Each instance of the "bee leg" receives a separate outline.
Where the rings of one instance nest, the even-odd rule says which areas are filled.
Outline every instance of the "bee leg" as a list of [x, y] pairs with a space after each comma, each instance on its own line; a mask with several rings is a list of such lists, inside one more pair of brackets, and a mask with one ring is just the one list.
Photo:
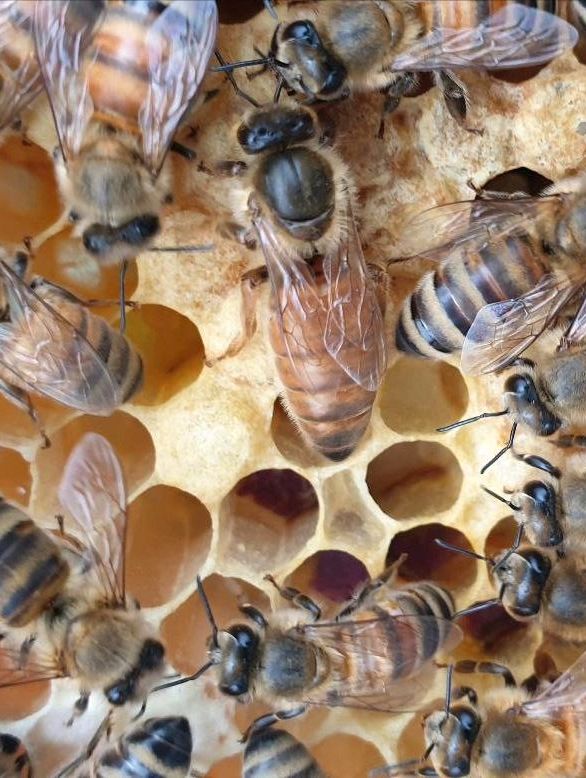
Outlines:
[[452, 690], [450, 696], [452, 701], [463, 699], [463, 698], [467, 698], [470, 703], [475, 706], [477, 703], [478, 699], [476, 691], [472, 688], [467, 686], [459, 686]]
[[534, 657], [534, 673], [523, 681], [521, 686], [524, 690], [533, 695], [541, 691], [550, 684], [557, 680], [560, 675], [560, 673], [551, 655], [540, 649]]
[[211, 367], [219, 361], [239, 353], [256, 332], [257, 324], [256, 309], [261, 285], [268, 280], [268, 272], [265, 266], [261, 266], [247, 272], [241, 277], [241, 333], [233, 339], [228, 348], [224, 353], [212, 359], [206, 359], [206, 366]]
[[405, 553], [392, 563], [376, 578], [372, 579], [365, 584], [362, 588], [340, 612], [336, 615], [336, 621], [346, 618], [348, 616], [364, 603], [371, 594], [386, 584], [391, 584], [396, 577], [400, 567], [407, 557]]
[[276, 711], [271, 713], [266, 714], [254, 720], [244, 733], [240, 741], [243, 743], [247, 742], [253, 732], [255, 733], [268, 728], [280, 721], [288, 720], [299, 716], [305, 713], [307, 706], [303, 704], [299, 707], [287, 710]]
[[474, 660], [462, 660], [454, 664], [454, 671], [460, 673], [483, 673], [495, 675], [500, 675], [504, 681], [506, 687], [516, 687], [517, 685], [514, 677], [510, 669], [503, 665], [492, 662], [477, 662]]
[[78, 699], [75, 701], [72, 715], [67, 724], [68, 727], [72, 726], [76, 718], [84, 714], [87, 709], [89, 701], [90, 692], [81, 689]]
[[273, 585], [283, 599], [291, 602], [296, 606], [309, 612], [313, 617], [315, 622], [321, 618], [321, 608], [308, 596], [304, 594], [294, 587], [281, 587], [271, 575], [265, 575], [264, 579]]
[[0, 395], [3, 396], [14, 405], [27, 413], [38, 428], [42, 443], [42, 448], [46, 448], [50, 447], [51, 443], [42, 426], [37, 412], [33, 405], [29, 394], [23, 390], [0, 380]]
[[180, 156], [189, 161], [192, 161], [196, 159], [197, 155], [195, 151], [180, 143], [174, 140], [170, 145], [170, 150]]
[[34, 256], [36, 252], [43, 244], [56, 235], [72, 223], [71, 213], [67, 211], [60, 216], [55, 222], [42, 232], [33, 237], [27, 236], [23, 238], [23, 242], [30, 254]]
[[266, 629], [268, 625], [267, 620], [261, 611], [257, 608], [249, 604], [246, 603], [239, 606], [239, 610], [250, 619], [258, 626], [262, 629]]
[[529, 466], [547, 473], [558, 480], [561, 476], [560, 470], [549, 462], [549, 461], [540, 456], [536, 455], [521, 454], [513, 452], [515, 458], [522, 461]]
[[74, 760], [64, 767], [54, 778], [65, 778], [75, 772], [79, 767], [88, 762], [105, 734], [109, 740], [111, 724], [110, 720], [111, 715], [109, 712], [100, 724], [83, 752]]
[[[121, 301], [118, 299], [101, 299], [94, 298], [87, 300], [81, 300], [80, 304], [85, 307], [118, 307]], [[135, 309], [140, 308], [140, 303], [137, 301], [125, 299], [123, 304], [130, 309]]]
[[417, 86], [418, 78], [416, 74], [412, 72], [406, 72], [399, 75], [386, 87], [381, 91], [385, 96], [383, 105], [381, 118], [377, 135], [378, 139], [383, 139], [385, 131], [385, 116], [396, 110], [400, 103], [402, 97]]
[[466, 125], [466, 121], [468, 109], [470, 102], [467, 90], [464, 84], [453, 72], [445, 70], [434, 71], [434, 80], [441, 91], [443, 95], [446, 106], [450, 114], [458, 123], [462, 128], [470, 132], [481, 135], [484, 134], [484, 130], [479, 128], [473, 128]]
[[574, 447], [579, 448], [586, 448], [586, 436], [582, 435], [561, 435], [554, 441], [549, 441], [551, 445], [554, 445], [561, 448], [570, 448]]
[[237, 242], [251, 250], [256, 249], [257, 243], [253, 233], [248, 227], [244, 227], [234, 222], [223, 222], [218, 228], [219, 233], [223, 237]]

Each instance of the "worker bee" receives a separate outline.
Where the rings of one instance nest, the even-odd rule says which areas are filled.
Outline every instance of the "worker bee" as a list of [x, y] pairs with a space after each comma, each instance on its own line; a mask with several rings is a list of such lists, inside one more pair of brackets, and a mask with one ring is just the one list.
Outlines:
[[[454, 71], [464, 68], [489, 69], [507, 69], [541, 64], [553, 59], [575, 44], [578, 38], [577, 30], [565, 20], [547, 11], [514, 2], [478, 2], [474, 0], [434, 1], [414, 3], [409, 0], [376, 0], [362, 3], [349, 0], [328, 0], [328, 2], [301, 3], [308, 16], [279, 24], [274, 33], [270, 53], [281, 77], [290, 88], [312, 100], [329, 101], [345, 97], [354, 92], [380, 91], [386, 94], [384, 112], [397, 108], [402, 96], [414, 88], [418, 71], [431, 71], [443, 95], [450, 114], [460, 123], [465, 124], [469, 100], [466, 87]], [[539, 2], [539, 6], [550, 8], [552, 4]]]
[[[165, 649], [139, 611], [138, 604], [126, 598], [124, 583], [124, 542], [126, 526], [126, 496], [121, 466], [111, 446], [102, 436], [91, 433], [84, 436], [67, 461], [59, 488], [59, 499], [68, 519], [72, 520], [74, 534], [61, 530], [58, 537], [61, 546], [72, 560], [69, 579], [58, 594], [45, 607], [36, 632], [19, 644], [14, 644], [15, 634], [6, 634], [0, 644], [0, 687], [57, 677], [70, 676], [80, 682], [81, 694], [75, 705], [75, 714], [81, 714], [87, 706], [90, 691], [100, 689], [114, 707], [142, 699], [162, 673]], [[52, 647], [52, 655], [41, 648], [45, 641]], [[20, 564], [31, 565], [21, 552]], [[28, 575], [27, 584], [35, 580]], [[38, 566], [35, 572], [46, 568]]]
[[4, 252], [0, 252], [0, 270], [2, 306], [0, 313], [0, 394], [25, 411], [37, 422], [38, 417], [28, 393], [42, 395], [64, 405], [95, 415], [109, 415], [136, 393], [142, 384], [143, 371], [142, 360], [128, 340], [99, 316], [90, 313], [88, 305], [66, 290], [39, 277], [25, 282], [28, 265], [28, 256], [20, 252], [10, 264]]
[[[586, 276], [583, 258], [586, 242], [586, 177], [578, 176], [560, 182], [540, 197], [529, 197], [518, 194], [509, 199], [488, 199], [437, 206], [416, 218], [409, 229], [421, 235], [430, 249], [421, 254], [441, 261], [438, 269], [424, 275], [415, 291], [405, 300], [396, 330], [396, 345], [399, 350], [416, 356], [449, 360], [461, 350], [461, 366], [464, 373], [477, 374], [497, 371], [512, 363], [553, 323], [564, 308], [575, 299], [582, 301]], [[578, 340], [586, 317], [585, 302], [576, 315], [572, 330], [573, 341]]]
[[470, 775], [485, 778], [575, 778], [584, 774], [586, 755], [582, 732], [585, 710], [586, 666], [585, 653], [564, 674], [553, 672], [549, 677], [541, 678], [537, 675], [537, 689], [533, 691], [533, 676], [518, 688], [512, 674], [506, 667], [490, 662], [461, 661], [452, 668], [457, 672], [479, 672], [500, 675], [505, 682], [505, 688], [492, 689], [480, 701], [474, 689], [466, 686], [451, 691], [451, 672], [449, 672], [445, 709], [434, 711], [425, 717], [423, 722], [426, 750], [423, 759], [373, 771], [371, 778], [382, 776], [434, 776], [441, 778]]
[[55, 778], [64, 778], [73, 774], [81, 765], [91, 765], [91, 776], [102, 776], [110, 778], [128, 778], [135, 776], [166, 778], [185, 778], [190, 774], [191, 756], [193, 747], [191, 730], [188, 720], [182, 716], [151, 718], [125, 732], [112, 747], [99, 748], [104, 735], [109, 730], [110, 716], [108, 715], [102, 722], [84, 753], [60, 771]]
[[18, 126], [20, 114], [42, 90], [42, 80], [35, 50], [32, 29], [32, 22], [34, 3], [30, 0], [3, 0], [0, 4], [0, 67], [2, 75], [0, 82], [0, 133], [12, 127]]
[[35, 43], [60, 145], [54, 156], [58, 182], [66, 208], [63, 219], [34, 241], [35, 247], [69, 221], [75, 224], [75, 235], [80, 235], [88, 252], [102, 261], [111, 262], [138, 254], [160, 230], [160, 214], [164, 204], [172, 199], [170, 169], [164, 163], [176, 129], [191, 106], [202, 81], [213, 49], [217, 26], [216, 0], [163, 3], [139, 2], [77, 2], [60, 0], [36, 4], [34, 22]]
[[273, 105], [253, 110], [238, 128], [238, 142], [251, 159], [229, 165], [239, 176], [242, 185], [234, 190], [234, 213], [247, 227], [235, 229], [242, 241], [259, 240], [267, 266], [248, 272], [242, 280], [244, 332], [234, 340], [223, 356], [236, 354], [256, 329], [256, 305], [261, 282], [270, 279], [272, 287], [270, 337], [287, 407], [305, 439], [327, 458], [341, 461], [353, 451], [368, 425], [376, 393], [387, 365], [382, 301], [378, 299], [370, 268], [366, 266], [353, 214], [353, 186], [349, 172], [335, 151], [320, 143], [320, 129], [315, 115], [308, 107]]
[[289, 733], [280, 729], [270, 728], [253, 733], [247, 742], [244, 752], [242, 778], [293, 778], [302, 774], [306, 778], [327, 778], [312, 755], [304, 745]]
[[434, 670], [432, 661], [438, 652], [450, 650], [460, 639], [460, 629], [451, 621], [454, 611], [453, 599], [447, 591], [433, 583], [421, 583], [402, 588], [393, 588], [393, 582], [404, 555], [377, 579], [367, 583], [333, 621], [322, 621], [320, 607], [306, 595], [291, 587], [280, 587], [271, 576], [266, 576], [281, 596], [307, 612], [302, 617], [296, 608], [280, 609], [268, 617], [252, 605], [242, 605], [240, 609], [256, 626], [239, 623], [219, 631], [200, 581], [199, 588], [212, 629], [208, 662], [192, 676], [167, 683], [157, 688], [168, 688], [196, 678], [215, 666], [220, 692], [243, 702], [259, 698], [277, 709], [255, 720], [244, 736], [245, 741], [253, 731], [262, 730], [279, 721], [299, 716], [313, 705], [338, 706], [381, 711], [394, 711], [425, 692], [421, 680]]
[[32, 778], [32, 771], [29, 758], [26, 750], [23, 744], [18, 738], [6, 733], [0, 733], [0, 778]]

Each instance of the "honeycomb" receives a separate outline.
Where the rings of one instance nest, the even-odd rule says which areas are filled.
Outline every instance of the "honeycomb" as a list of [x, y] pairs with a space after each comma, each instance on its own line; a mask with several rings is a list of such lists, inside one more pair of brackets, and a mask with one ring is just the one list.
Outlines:
[[[160, 245], [214, 244], [211, 253], [144, 253], [129, 269], [127, 294], [141, 304], [128, 315], [127, 333], [144, 357], [147, 380], [135, 400], [109, 418], [86, 417], [43, 400], [38, 403], [52, 446], [43, 450], [29, 418], [0, 398], [0, 493], [27, 510], [42, 527], [53, 528], [59, 478], [69, 452], [86, 430], [98, 432], [110, 441], [121, 459], [130, 496], [126, 589], [139, 599], [148, 619], [161, 630], [171, 664], [178, 672], [192, 673], [205, 661], [208, 626], [196, 588], [196, 574], [202, 576], [219, 625], [237, 617], [237, 604], [247, 600], [267, 611], [280, 603], [263, 576], [267, 573], [314, 596], [330, 614], [360, 583], [406, 551], [401, 581], [429, 578], [452, 589], [459, 608], [492, 594], [484, 563], [442, 551], [433, 543], [436, 537], [490, 555], [510, 543], [517, 525], [504, 506], [480, 490], [479, 469], [508, 438], [507, 421], [488, 420], [446, 435], [434, 430], [460, 417], [500, 407], [498, 379], [476, 380], [463, 376], [455, 365], [414, 360], [394, 353], [375, 405], [370, 429], [352, 457], [340, 463], [324, 462], [305, 446], [282, 407], [265, 327], [269, 288], [263, 290], [259, 330], [238, 356], [206, 366], [226, 349], [240, 327], [240, 276], [263, 262], [261, 255], [220, 237], [218, 226], [229, 217], [231, 180], [210, 173], [218, 160], [239, 158], [232, 131], [248, 107], [220, 74], [210, 74], [204, 85], [209, 97], [188, 120], [178, 139], [197, 150], [197, 162], [173, 158], [177, 196], [160, 237]], [[582, 170], [586, 148], [586, 69], [572, 51], [537, 72], [490, 74], [466, 72], [473, 124], [484, 129], [483, 136], [462, 131], [449, 116], [436, 89], [425, 85], [387, 119], [384, 140], [376, 138], [382, 98], [371, 94], [320, 109], [320, 116], [335, 125], [335, 143], [357, 179], [360, 230], [367, 260], [381, 265], [417, 251], [419, 236], [405, 233], [407, 220], [427, 206], [472, 197], [468, 179], [480, 186], [509, 172], [499, 183], [514, 188], [518, 177], [554, 181]], [[375, 767], [422, 754], [420, 712], [412, 710], [394, 716], [341, 709], [318, 709], [285, 726], [308, 745], [326, 772], [337, 778], [359, 778]], [[10, 136], [0, 148], [0, 243], [12, 245], [52, 224], [61, 210], [49, 155], [56, 142], [47, 105], [41, 96], [24, 119], [32, 145]], [[80, 752], [106, 711], [104, 701], [94, 694], [87, 713], [68, 729], [65, 725], [78, 689], [66, 679], [0, 690], [0, 728], [25, 740], [38, 776], [48, 776]], [[211, 778], [231, 778], [241, 774], [240, 731], [266, 708], [260, 702], [244, 707], [218, 695], [211, 675], [150, 697], [148, 715], [188, 715], [194, 736], [193, 768]], [[493, 609], [464, 620], [465, 637], [454, 658], [492, 658], [510, 665], [518, 678], [529, 673], [534, 650], [545, 641], [564, 667], [577, 652]], [[45, 244], [35, 259], [35, 271], [84, 297], [117, 298], [118, 270], [97, 266], [66, 231]], [[220, 3], [219, 49], [227, 60], [251, 58], [254, 45], [267, 49], [274, 23], [260, 3]], [[402, 262], [389, 265], [387, 328], [390, 344], [400, 303], [429, 264]], [[499, 493], [527, 480], [527, 467], [505, 456], [482, 481]], [[260, 102], [270, 100], [275, 86], [270, 74], [249, 81], [240, 71], [238, 83]], [[569, 455], [520, 433], [515, 447], [567, 462]], [[438, 673], [423, 708], [443, 695], [444, 676]], [[131, 711], [115, 716], [113, 738], [127, 726]], [[116, 320], [116, 307], [103, 307], [103, 314]], [[473, 679], [480, 692], [488, 683]]]

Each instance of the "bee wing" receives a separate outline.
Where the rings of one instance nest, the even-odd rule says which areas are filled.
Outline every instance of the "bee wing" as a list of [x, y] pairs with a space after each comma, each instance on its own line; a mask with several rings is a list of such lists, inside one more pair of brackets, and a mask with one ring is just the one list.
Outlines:
[[312, 386], [312, 379], [308, 368], [321, 365], [323, 356], [312, 347], [307, 336], [308, 329], [317, 326], [324, 330], [326, 318], [326, 312], [324, 303], [320, 296], [315, 279], [307, 262], [284, 247], [271, 222], [261, 216], [252, 218], [265, 259], [276, 302], [276, 311], [285, 346], [292, 369], [304, 386]]
[[88, 124], [94, 112], [93, 102], [89, 93], [89, 86], [83, 61], [83, 54], [103, 16], [105, 6], [103, 0], [94, 0], [90, 2], [75, 2], [71, 0], [51, 0], [51, 2], [39, 2], [35, 3], [34, 26], [35, 45], [45, 88], [49, 99], [62, 152], [66, 161], [78, 153]]
[[323, 265], [328, 291], [328, 308], [324, 334], [324, 341], [327, 351], [353, 380], [367, 390], [376, 391], [383, 377], [387, 362], [383, 317], [374, 286], [369, 276], [350, 203], [348, 198], [346, 234], [335, 249], [324, 256]]
[[515, 299], [486, 305], [478, 312], [466, 337], [461, 356], [461, 366], [464, 373], [474, 375], [493, 372], [507, 366], [534, 342], [554, 320], [563, 307], [575, 296], [586, 279], [582, 277], [579, 283], [573, 278], [561, 279], [553, 274], [548, 274], [528, 293]]
[[[536, 697], [524, 703], [521, 707], [523, 713], [534, 718], [543, 718], [550, 719], [564, 709], [570, 709], [578, 716], [583, 718], [586, 713], [586, 651], [555, 681]], [[586, 747], [582, 743], [582, 750]]]
[[5, 643], [5, 636], [0, 635], [0, 688], [30, 683], [35, 681], [50, 680], [64, 675], [63, 671], [56, 660], [56, 655], [44, 655], [34, 647], [34, 638], [25, 640], [19, 648]]
[[63, 404], [91, 414], [103, 415], [112, 413], [123, 401], [122, 391], [114, 381], [105, 362], [77, 329], [39, 296], [5, 263], [0, 261], [0, 277], [6, 291], [11, 321], [0, 324], [0, 362], [20, 380], [27, 384], [31, 390]]
[[573, 346], [582, 344], [586, 337], [586, 296], [585, 296], [574, 318], [570, 327], [562, 338], [559, 346], [559, 350], [565, 350]]
[[[414, 673], [413, 664], [417, 646], [423, 643], [425, 629], [433, 622], [434, 629], [440, 621], [446, 637], [441, 646], [441, 651], [448, 651], [461, 641], [461, 631], [455, 623], [430, 616], [417, 617], [398, 614], [385, 614], [366, 618], [298, 625], [296, 630], [336, 655], [342, 655], [345, 669], [339, 673], [332, 673], [327, 683], [310, 692], [305, 701], [310, 704], [349, 707], [391, 712], [399, 710], [414, 699], [421, 696], [422, 690], [417, 680], [426, 677], [426, 669], [432, 665], [431, 660]], [[389, 641], [409, 648], [398, 660], [393, 656]], [[383, 673], [380, 668], [386, 668], [387, 672]]]
[[490, 16], [475, 27], [458, 29], [437, 28], [418, 41], [394, 61], [393, 70], [425, 71], [429, 70], [457, 68], [506, 69], [537, 65], [551, 61], [576, 44], [579, 36], [577, 30], [570, 24], [556, 15], [531, 7], [508, 2], [505, 7]]
[[565, 197], [562, 193], [540, 197], [523, 196], [512, 199], [492, 198], [457, 202], [439, 205], [421, 212], [407, 223], [406, 230], [422, 247], [417, 256], [443, 261], [460, 248], [467, 250], [480, 250], [487, 245], [503, 239], [522, 228], [531, 226], [534, 221], [555, 211]]
[[150, 28], [147, 37], [148, 78], [149, 86], [145, 100], [139, 111], [139, 124], [142, 133], [144, 160], [154, 176], [158, 173], [177, 127], [191, 104], [203, 79], [215, 42], [218, 24], [218, 14], [215, 0], [200, 0], [193, 2], [175, 0], [160, 15]]
[[20, 55], [15, 66], [11, 68], [10, 48], [14, 41], [15, 36], [22, 34], [27, 36], [32, 35], [32, 15], [29, 10], [29, 6], [17, 0], [1, 0], [0, 5], [0, 58], [2, 58], [2, 87], [0, 91], [0, 130], [10, 125], [26, 105], [31, 102], [42, 89], [42, 79], [37, 59], [33, 48], [24, 56]]
[[101, 591], [111, 604], [124, 604], [124, 560], [127, 517], [126, 510], [126, 492], [121, 465], [110, 443], [99, 434], [90, 433], [85, 435], [73, 451], [66, 464], [58, 492], [61, 505], [73, 520], [78, 538], [86, 547], [87, 573], [93, 575]]

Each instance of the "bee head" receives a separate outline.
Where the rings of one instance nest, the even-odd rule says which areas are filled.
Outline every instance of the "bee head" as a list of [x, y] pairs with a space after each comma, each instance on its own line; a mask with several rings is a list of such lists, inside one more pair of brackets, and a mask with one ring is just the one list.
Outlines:
[[552, 485], [543, 481], [534, 480], [527, 483], [523, 488], [519, 496], [523, 511], [526, 534], [536, 546], [556, 546], [563, 542], [563, 533], [558, 517], [556, 491]]
[[514, 619], [523, 620], [535, 617], [540, 611], [543, 590], [550, 574], [552, 563], [548, 556], [535, 547], [527, 546], [513, 553], [507, 551], [495, 558], [492, 574], [497, 583], [501, 586], [502, 599], [503, 605]]
[[244, 151], [250, 154], [254, 154], [308, 140], [316, 135], [316, 121], [312, 112], [301, 106], [293, 108], [285, 108], [278, 106], [272, 106], [267, 108], [256, 110], [241, 124], [237, 132], [237, 138]]
[[555, 433], [561, 425], [561, 419], [550, 410], [540, 394], [532, 377], [528, 374], [516, 374], [509, 377], [505, 383], [505, 398], [510, 411], [518, 416], [519, 420], [525, 424], [536, 434], [540, 436], [549, 436]]
[[251, 676], [255, 668], [259, 645], [259, 636], [251, 627], [241, 624], [237, 624], [219, 632], [217, 638], [218, 648], [212, 651], [212, 657], [215, 653], [215, 661], [220, 667], [220, 675], [219, 688], [225, 694], [232, 696], [239, 696], [245, 694], [249, 691]]
[[82, 232], [82, 239], [84, 246], [89, 253], [99, 258], [106, 256], [122, 243], [131, 248], [136, 252], [148, 245], [151, 240], [160, 230], [160, 218], [155, 214], [146, 213], [138, 216], [119, 226], [115, 227], [98, 223], [91, 224]]
[[143, 678], [148, 675], [157, 675], [162, 670], [165, 652], [163, 646], [159, 641], [149, 638], [144, 641], [137, 664], [132, 670], [105, 689], [104, 693], [108, 701], [115, 706], [120, 706], [126, 703], [140, 698], [143, 694], [142, 683]]
[[451, 778], [457, 778], [470, 775], [471, 759], [471, 751], [480, 730], [481, 720], [478, 714], [472, 707], [465, 705], [454, 705], [447, 711], [436, 711], [427, 716], [424, 722], [425, 739], [428, 747], [433, 747], [430, 753], [436, 771], [443, 776]]
[[347, 71], [343, 63], [326, 48], [314, 24], [308, 20], [298, 20], [277, 29], [274, 40], [274, 52], [278, 60], [286, 62], [288, 66], [280, 71], [292, 88], [318, 100], [334, 100], [344, 96], [346, 90]]

